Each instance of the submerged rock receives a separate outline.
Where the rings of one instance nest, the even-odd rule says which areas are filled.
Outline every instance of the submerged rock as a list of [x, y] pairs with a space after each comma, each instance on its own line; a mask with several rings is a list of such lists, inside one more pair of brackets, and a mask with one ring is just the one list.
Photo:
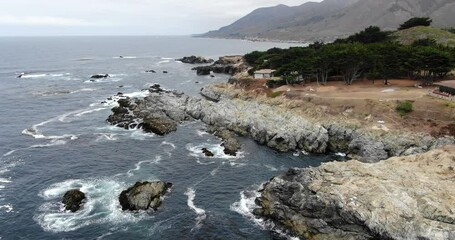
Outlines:
[[172, 183], [159, 181], [157, 182], [138, 182], [133, 186], [121, 192], [119, 199], [120, 205], [122, 206], [122, 210], [129, 210], [131, 211], [152, 209], [156, 211], [162, 202], [161, 197], [165, 195], [168, 190], [172, 187]]
[[356, 161], [326, 163], [317, 168], [297, 169], [291, 169], [286, 174], [273, 178], [265, 184], [260, 196], [255, 202], [261, 207], [254, 211], [256, 215], [272, 220], [280, 226], [305, 239], [451, 239], [455, 236], [455, 189], [452, 184], [455, 177], [455, 144], [423, 154], [404, 157], [395, 157], [388, 160], [372, 164], [363, 163]]
[[64, 194], [62, 202], [64, 205], [66, 210], [68, 210], [72, 212], [75, 212], [79, 210], [81, 206], [83, 201], [86, 197], [85, 194], [78, 189], [74, 189], [68, 191]]
[[177, 61], [181, 61], [182, 63], [195, 64], [202, 64], [211, 63], [215, 61], [212, 59], [208, 59], [200, 56], [196, 56], [192, 55], [194, 56], [187, 56], [180, 59], [176, 59]]

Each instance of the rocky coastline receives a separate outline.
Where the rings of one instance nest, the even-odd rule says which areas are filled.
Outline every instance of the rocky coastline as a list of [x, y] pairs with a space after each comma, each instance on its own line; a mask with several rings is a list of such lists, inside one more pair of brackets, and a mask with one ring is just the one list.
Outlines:
[[341, 152], [364, 162], [376, 162], [395, 156], [404, 156], [424, 152], [444, 146], [455, 143], [455, 138], [447, 137], [435, 138], [429, 135], [405, 133], [395, 134], [389, 133], [380, 135], [376, 135], [363, 129], [347, 126], [332, 122], [315, 123], [291, 110], [277, 106], [261, 103], [253, 99], [241, 99], [221, 92], [214, 87], [205, 87], [200, 93], [206, 98], [192, 97], [188, 96], [181, 92], [164, 90], [158, 85], [154, 85], [149, 89], [150, 95], [142, 99], [132, 98], [124, 98], [119, 101], [119, 106], [112, 109], [113, 114], [108, 117], [107, 121], [114, 125], [128, 129], [139, 128], [161, 135], [167, 134], [177, 129], [177, 123], [193, 120], [199, 120], [211, 126], [222, 128], [253, 139], [259, 143], [282, 152], [299, 151], [324, 154]]
[[196, 70], [197, 75], [210, 75], [212, 72], [215, 73], [234, 75], [238, 73], [245, 72], [249, 69], [251, 68], [245, 61], [243, 57], [244, 56], [237, 55], [233, 55], [235, 56], [225, 56], [221, 57], [211, 65], [203, 66], [199, 66], [192, 69], [192, 70]]
[[254, 210], [254, 214], [258, 217], [269, 219], [292, 234], [309, 240], [316, 239], [320, 240], [331, 239], [436, 239], [447, 240], [455, 238], [455, 189], [452, 184], [455, 177], [455, 144], [422, 154], [403, 157], [395, 157], [388, 160], [372, 164], [364, 163], [354, 160], [346, 162], [336, 162], [326, 163], [317, 168], [297, 169], [291, 169], [286, 173], [280, 176], [272, 178], [260, 191], [260, 196], [255, 201], [259, 208]]

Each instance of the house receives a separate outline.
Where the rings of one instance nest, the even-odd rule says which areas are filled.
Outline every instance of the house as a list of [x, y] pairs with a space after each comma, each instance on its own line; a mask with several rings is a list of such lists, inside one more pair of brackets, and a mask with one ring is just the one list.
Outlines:
[[269, 79], [273, 77], [273, 72], [274, 74], [275, 70], [269, 69], [260, 69], [262, 70], [255, 71], [254, 74], [254, 78], [257, 79]]
[[447, 81], [443, 81], [433, 84], [439, 87], [438, 91], [441, 95], [442, 94], [450, 96], [455, 96], [455, 80], [449, 80]]

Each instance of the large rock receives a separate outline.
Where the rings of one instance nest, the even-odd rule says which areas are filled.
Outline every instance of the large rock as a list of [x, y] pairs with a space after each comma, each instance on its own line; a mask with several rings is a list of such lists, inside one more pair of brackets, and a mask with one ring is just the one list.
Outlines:
[[218, 137], [222, 139], [222, 144], [220, 145], [224, 147], [224, 153], [228, 155], [235, 156], [236, 156], [241, 147], [240, 142], [236, 134], [233, 132], [224, 128], [210, 127], [209, 126], [208, 132], [213, 134]]
[[198, 75], [209, 75], [211, 71], [212, 72], [217, 73], [234, 75], [238, 73], [244, 72], [248, 71], [251, 67], [246, 62], [243, 57], [244, 56], [223, 56], [225, 57], [220, 57], [219, 60], [218, 60], [211, 65], [207, 66], [201, 66], [193, 68], [193, 70], [196, 70]]
[[75, 212], [79, 210], [83, 202], [83, 201], [86, 197], [84, 193], [77, 189], [73, 189], [68, 191], [64, 194], [64, 196], [62, 202], [64, 205], [66, 210], [68, 210], [72, 212]]
[[169, 133], [173, 132], [177, 130], [177, 126], [176, 122], [171, 120], [168, 118], [144, 118], [142, 125], [141, 124], [142, 128], [145, 132], [152, 132], [159, 135], [165, 135]]
[[208, 59], [200, 56], [196, 56], [192, 55], [194, 56], [187, 56], [180, 59], [176, 59], [177, 61], [181, 61], [182, 63], [193, 64], [205, 64], [214, 62], [214, 60], [212, 59]]
[[291, 169], [285, 174], [274, 178], [265, 184], [260, 197], [255, 201], [261, 207], [253, 212], [258, 215], [272, 220], [280, 226], [305, 239], [437, 239], [445, 240], [455, 239], [455, 189], [453, 181], [455, 177], [455, 144], [419, 155], [415, 155], [404, 157], [395, 157], [388, 160], [372, 164], [363, 163], [356, 161], [326, 163], [317, 168], [297, 169]]
[[96, 79], [106, 78], [110, 77], [109, 74], [96, 74], [94, 75], [93, 75], [89, 78]]
[[128, 210], [132, 211], [139, 210], [146, 210], [150, 208], [156, 211], [161, 204], [162, 203], [161, 198], [172, 186], [172, 183], [159, 181], [157, 182], [138, 182], [133, 186], [121, 192], [119, 199], [120, 205], [122, 206], [122, 210]]

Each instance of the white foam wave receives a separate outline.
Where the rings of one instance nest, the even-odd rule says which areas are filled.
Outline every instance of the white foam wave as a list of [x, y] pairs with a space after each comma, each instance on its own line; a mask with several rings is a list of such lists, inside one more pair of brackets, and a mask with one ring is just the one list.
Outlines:
[[204, 209], [196, 207], [194, 203], [194, 201], [196, 194], [194, 189], [189, 187], [185, 193], [186, 196], [188, 196], [187, 204], [189, 208], [193, 210], [197, 215], [196, 220], [196, 228], [200, 228], [203, 224], [202, 222], [206, 219], [206, 212]]
[[97, 108], [95, 109], [94, 109], [83, 111], [74, 115], [76, 117], [78, 117], [88, 114], [95, 112], [101, 111], [107, 109], [105, 108]]
[[70, 92], [72, 94], [83, 92], [88, 92], [95, 91], [98, 89], [90, 88], [84, 88]]
[[0, 178], [0, 183], [11, 183], [11, 180], [4, 178]]
[[201, 130], [197, 130], [197, 132], [198, 136], [203, 137], [204, 135], [208, 135], [209, 134], [205, 131]]
[[334, 155], [342, 157], [346, 157], [347, 155], [348, 154], [344, 153], [338, 152], [340, 153], [337, 153]]
[[68, 73], [54, 73], [50, 74], [46, 73], [25, 73], [20, 76], [20, 78], [28, 79], [29, 78], [35, 78], [52, 77], [60, 77], [69, 76], [72, 74]]
[[162, 60], [174, 60], [174, 58], [165, 57], [161, 57]]
[[[83, 180], [69, 180], [59, 183], [54, 184], [38, 194], [46, 201], [39, 209], [38, 213], [34, 216], [34, 220], [46, 231], [55, 232], [66, 232], [73, 231], [85, 226], [93, 224], [99, 224], [112, 223], [116, 224], [128, 222], [137, 222], [145, 218], [149, 218], [154, 217], [145, 212], [141, 213], [132, 213], [122, 211], [118, 201], [118, 196], [125, 187], [122, 183], [112, 179], [87, 179]], [[86, 194], [87, 199], [80, 210], [76, 213], [72, 213], [64, 210], [63, 206], [60, 202], [64, 193], [71, 189], [79, 189]]]
[[156, 159], [150, 160], [142, 161], [135, 164], [135, 168], [128, 171], [127, 174], [130, 178], [131, 177], [135, 175], [133, 173], [138, 171], [140, 170], [142, 165], [145, 164], [158, 164], [162, 159], [163, 158], [159, 155], [154, 158]]
[[150, 92], [148, 90], [144, 90], [142, 91], [141, 91], [129, 93], [124, 94], [124, 96], [126, 96], [132, 98], [143, 98], [149, 96]]
[[265, 167], [271, 171], [278, 171], [278, 169], [270, 165], [266, 164], [263, 166]]
[[176, 149], [176, 146], [172, 143], [164, 141], [160, 144], [162, 145], [166, 145], [170, 146], [174, 149]]
[[12, 205], [11, 204], [8, 204], [4, 205], [0, 205], [0, 211], [1, 209], [5, 209], [4, 211], [7, 213], [13, 212], [13, 208], [14, 209]]
[[45, 144], [39, 144], [33, 145], [29, 148], [43, 148], [55, 146], [61, 145], [65, 145], [67, 142], [67, 141], [59, 139], [55, 139], [53, 140], [49, 143]]
[[3, 157], [9, 156], [18, 150], [12, 150], [8, 152], [3, 155]]
[[46, 74], [24, 74], [19, 78], [25, 78], [23, 79], [32, 78], [40, 78], [45, 77], [48, 75]]
[[190, 156], [201, 158], [208, 158], [202, 153], [202, 149], [205, 148], [207, 149], [214, 154], [214, 156], [210, 158], [229, 159], [238, 159], [243, 158], [243, 153], [238, 151], [237, 156], [234, 156], [228, 155], [224, 153], [224, 149], [220, 144], [216, 144], [204, 143], [198, 145], [194, 145], [190, 143], [186, 145], [187, 150], [190, 151]]
[[117, 135], [118, 134], [106, 133], [96, 133], [97, 136], [98, 134], [98, 136], [95, 141], [97, 142], [105, 140], [109, 141], [113, 141], [118, 140]]
[[120, 56], [116, 57], [112, 57], [115, 59], [135, 59], [138, 57], [134, 56]]

